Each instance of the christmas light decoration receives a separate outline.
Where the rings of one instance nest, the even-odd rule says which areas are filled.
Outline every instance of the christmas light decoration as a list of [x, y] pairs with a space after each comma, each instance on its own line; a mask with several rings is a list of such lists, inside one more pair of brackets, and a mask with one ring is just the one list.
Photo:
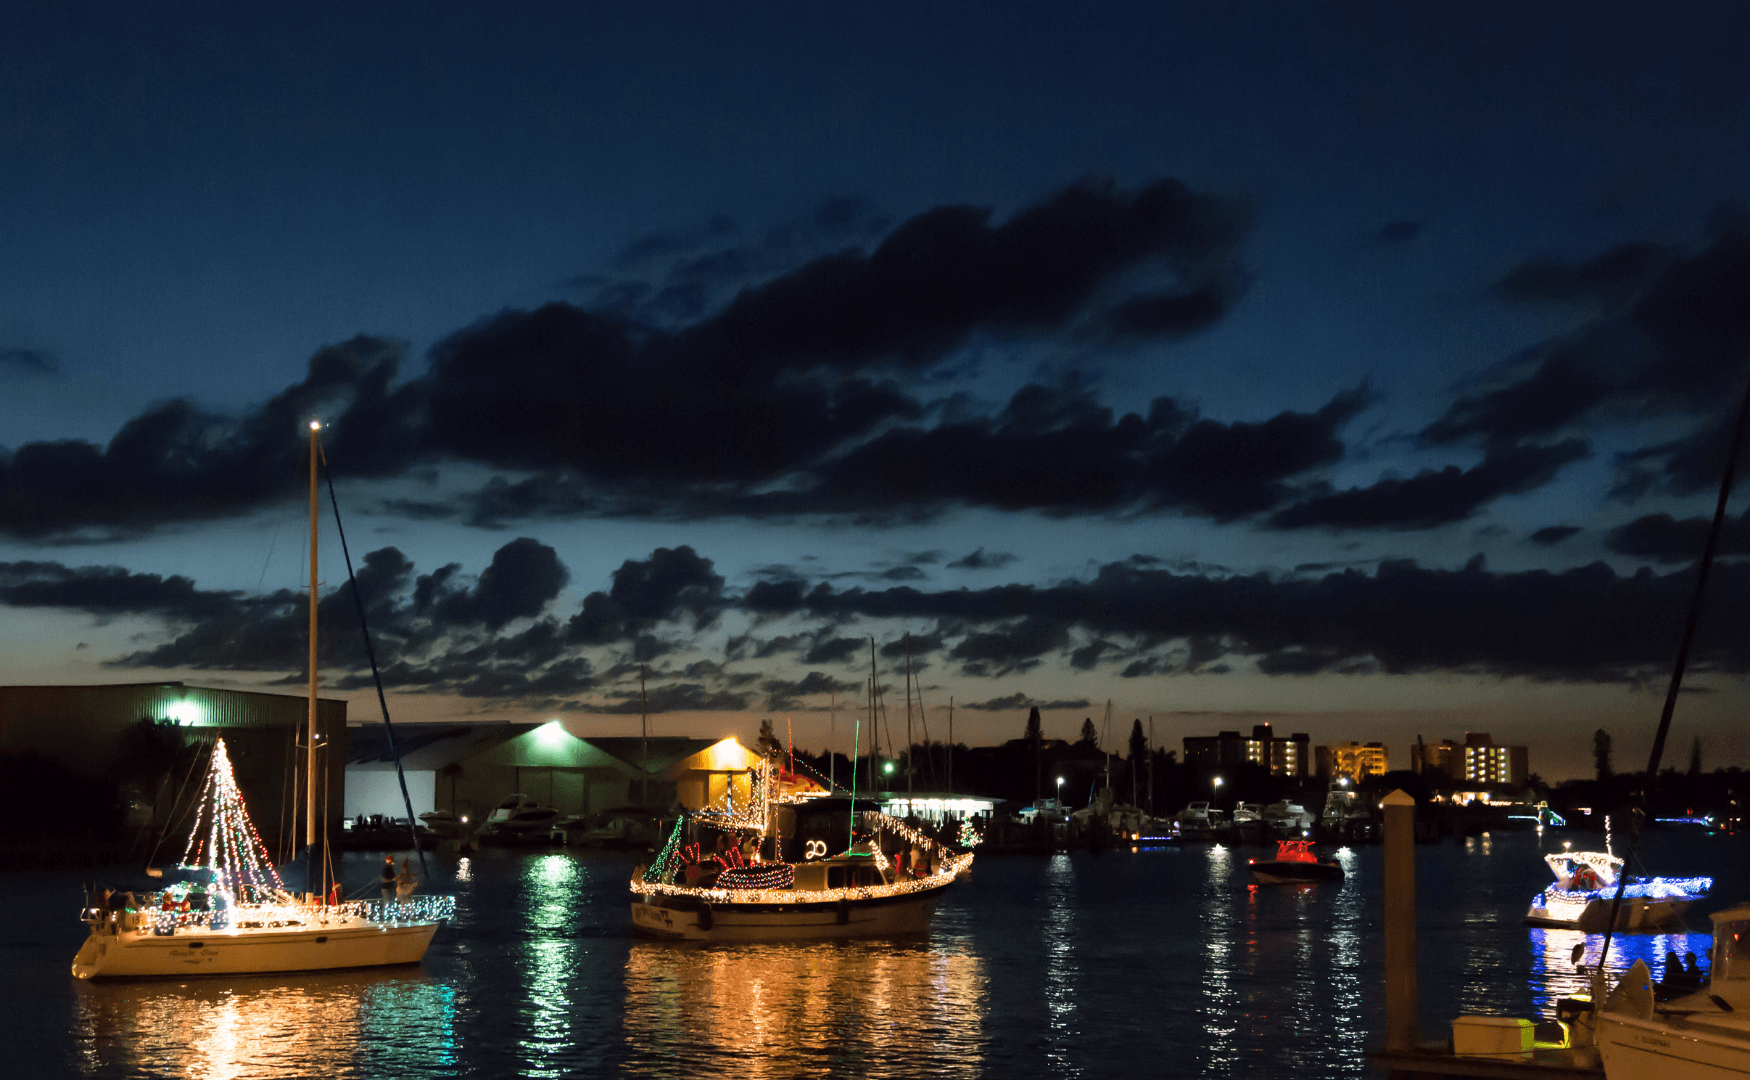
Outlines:
[[969, 849], [982, 842], [982, 837], [970, 820], [963, 820], [960, 825], [958, 840], [959, 846]]
[[232, 897], [249, 897], [253, 891], [270, 889], [283, 894], [286, 887], [271, 864], [268, 852], [249, 816], [237, 785], [224, 740], [215, 739], [211, 763], [189, 842], [182, 861], [184, 866], [207, 868], [215, 874], [217, 888]]
[[670, 860], [676, 858], [685, 818], [677, 819], [666, 842], [657, 857], [645, 871], [643, 879], [647, 882], [667, 882], [671, 877]]
[[723, 888], [652, 884], [636, 879], [631, 882], [631, 891], [635, 894], [650, 897], [673, 897], [706, 901], [715, 904], [741, 905], [815, 903], [834, 903], [840, 900], [859, 901], [907, 896], [946, 886], [973, 862], [971, 852], [948, 857], [934, 874], [893, 883], [817, 890], [799, 890], [792, 888], [732, 890]]

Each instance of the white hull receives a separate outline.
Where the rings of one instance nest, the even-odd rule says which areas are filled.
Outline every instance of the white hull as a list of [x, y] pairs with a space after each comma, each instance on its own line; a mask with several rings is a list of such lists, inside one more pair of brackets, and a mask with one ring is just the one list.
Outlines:
[[377, 924], [361, 921], [335, 926], [300, 928], [218, 930], [180, 927], [176, 933], [160, 935], [148, 930], [120, 930], [111, 934], [102, 927], [95, 928], [75, 957], [71, 972], [80, 979], [266, 973], [415, 964], [422, 958], [437, 929], [437, 922], [402, 925]]
[[927, 933], [942, 891], [938, 888], [897, 897], [836, 903], [744, 904], [732, 902], [709, 904], [657, 896], [635, 896], [632, 905], [633, 931], [644, 935], [677, 940], [720, 942], [758, 942], [896, 936]]
[[1750, 1024], [1718, 1016], [1703, 1024], [1676, 1019], [1644, 1019], [1606, 1011], [1600, 1016], [1597, 1039], [1607, 1080], [1637, 1080], [1644, 1077], [1660, 1080], [1741, 1080], [1750, 1074]]
[[[1589, 934], [1603, 933], [1609, 925], [1612, 900], [1605, 897], [1594, 898], [1582, 905], [1569, 901], [1551, 901], [1541, 896], [1529, 910], [1525, 919], [1526, 924], [1576, 930]], [[1675, 922], [1694, 902], [1693, 898], [1669, 898], [1625, 897], [1618, 914], [1614, 931], [1627, 932], [1657, 929]]]

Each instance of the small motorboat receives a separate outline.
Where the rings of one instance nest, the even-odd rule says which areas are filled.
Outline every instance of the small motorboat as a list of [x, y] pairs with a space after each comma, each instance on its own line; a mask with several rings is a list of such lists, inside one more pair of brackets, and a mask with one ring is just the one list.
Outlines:
[[1262, 884], [1301, 884], [1344, 879], [1344, 869], [1334, 860], [1320, 860], [1311, 850], [1312, 840], [1283, 840], [1278, 842], [1276, 858], [1272, 860], [1251, 860], [1250, 864], [1257, 881]]
[[[1589, 934], [1602, 932], [1607, 928], [1624, 861], [1608, 853], [1564, 851], [1544, 856], [1556, 882], [1535, 896], [1524, 921], [1530, 925], [1576, 929]], [[1635, 931], [1657, 928], [1673, 921], [1711, 888], [1712, 878], [1631, 878], [1622, 890], [1623, 897], [1614, 930]]]

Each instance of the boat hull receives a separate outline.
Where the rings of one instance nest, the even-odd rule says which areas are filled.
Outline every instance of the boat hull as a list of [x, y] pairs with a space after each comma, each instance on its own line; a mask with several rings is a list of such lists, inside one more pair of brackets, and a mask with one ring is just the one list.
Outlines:
[[1344, 880], [1344, 872], [1340, 866], [1334, 864], [1285, 861], [1254, 862], [1251, 866], [1255, 879], [1261, 884], [1302, 884]]
[[1722, 1019], [1719, 1024], [1703, 1025], [1657, 1018], [1645, 1019], [1607, 1011], [1600, 1015], [1597, 1040], [1607, 1079], [1656, 1077], [1660, 1080], [1740, 1080], [1750, 1073], [1750, 1023]]
[[258, 974], [415, 964], [420, 962], [439, 924], [435, 922], [409, 925], [363, 925], [304, 929], [234, 930], [189, 929], [162, 935], [146, 930], [109, 932], [103, 927], [94, 929], [73, 960], [72, 973], [79, 978], [144, 978], [169, 976]]
[[655, 895], [635, 896], [631, 905], [633, 931], [639, 935], [673, 940], [733, 942], [808, 940], [898, 936], [927, 933], [942, 892], [941, 888], [896, 897], [816, 903], [805, 902], [768, 904], [704, 903], [691, 899]]
[[[1595, 897], [1582, 905], [1567, 901], [1552, 901], [1544, 895], [1533, 904], [1524, 920], [1527, 925], [1577, 930], [1589, 934], [1603, 933], [1609, 926], [1612, 900], [1605, 897]], [[1677, 921], [1693, 902], [1693, 898], [1667, 898], [1625, 897], [1618, 913], [1614, 930], [1618, 932], [1630, 932], [1658, 929]]]

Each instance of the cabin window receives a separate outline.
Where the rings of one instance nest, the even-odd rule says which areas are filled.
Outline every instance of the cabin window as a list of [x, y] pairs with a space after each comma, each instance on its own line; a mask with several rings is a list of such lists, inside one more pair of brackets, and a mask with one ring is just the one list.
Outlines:
[[828, 887], [834, 889], [846, 887], [847, 867], [833, 866], [828, 869]]
[[1723, 970], [1725, 979], [1731, 981], [1750, 980], [1750, 924], [1738, 923], [1730, 925], [1728, 932], [1718, 935], [1715, 965], [1716, 972]]

